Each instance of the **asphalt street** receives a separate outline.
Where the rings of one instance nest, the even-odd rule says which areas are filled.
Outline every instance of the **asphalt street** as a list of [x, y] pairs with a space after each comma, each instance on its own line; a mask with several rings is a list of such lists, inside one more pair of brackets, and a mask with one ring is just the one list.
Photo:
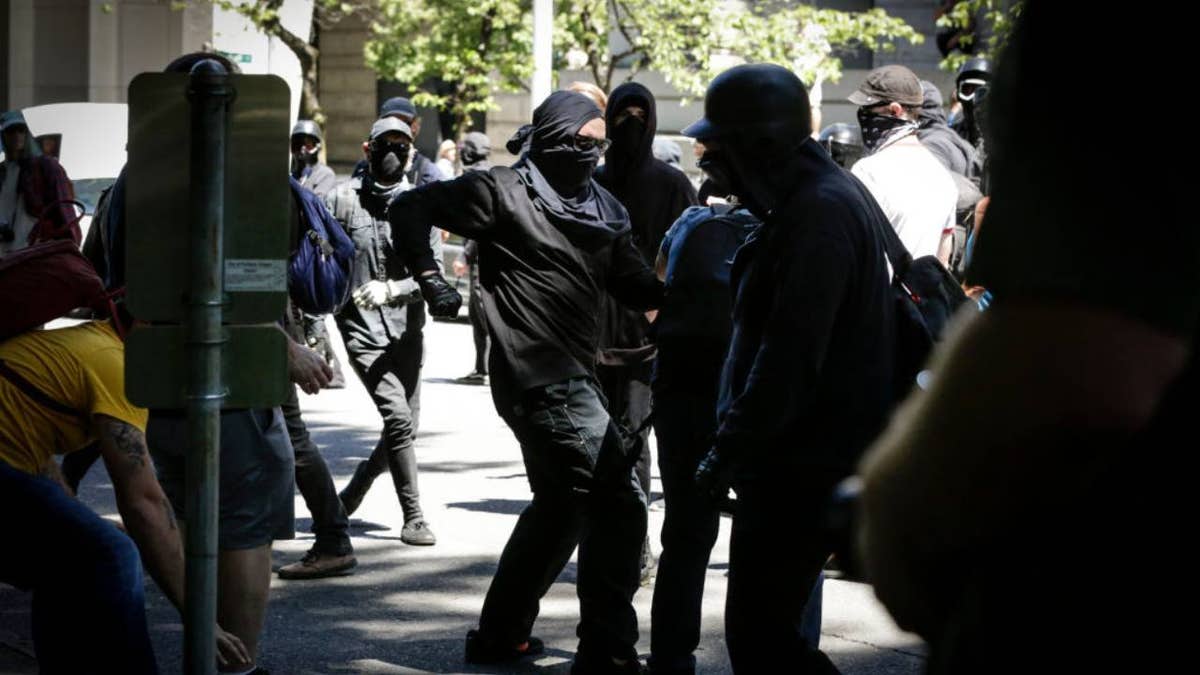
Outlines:
[[[390, 481], [385, 475], [376, 483], [352, 521], [352, 534], [359, 565], [352, 575], [316, 581], [274, 581], [259, 663], [275, 674], [302, 675], [325, 673], [567, 673], [574, 648], [578, 605], [574, 590], [575, 566], [572, 561], [545, 599], [535, 631], [547, 643], [547, 653], [535, 661], [501, 669], [466, 666], [462, 659], [463, 638], [475, 621], [501, 549], [530, 494], [515, 439], [495, 413], [487, 387], [458, 384], [455, 379], [469, 372], [474, 359], [470, 328], [466, 323], [432, 323], [427, 329], [419, 439], [420, 485], [425, 513], [440, 541], [432, 548], [409, 547], [400, 542], [401, 513]], [[866, 585], [831, 579], [826, 582], [821, 646], [845, 673], [905, 675], [920, 673], [924, 662], [921, 641], [897, 629]], [[377, 441], [381, 421], [362, 387], [347, 368], [349, 387], [301, 398], [305, 419], [340, 488]], [[728, 519], [723, 519], [722, 533], [709, 566], [699, 668], [704, 673], [730, 672], [721, 628], [728, 556]], [[32, 673], [28, 596], [0, 584], [0, 673]], [[164, 674], [180, 671], [183, 626], [178, 615], [149, 581], [148, 612], [157, 654]], [[311, 544], [309, 512], [296, 494], [297, 539], [277, 543], [273, 552], [276, 566], [297, 560]], [[79, 497], [104, 514], [115, 514], [111, 485], [100, 463], [87, 477]], [[651, 589], [644, 589], [635, 597], [641, 625], [640, 652], [648, 654]], [[663, 515], [661, 500], [651, 506], [651, 537], [656, 548]], [[4, 555], [18, 554], [20, 544], [8, 541]], [[662, 500], [656, 470], [653, 499]], [[780, 520], [780, 536], [787, 536], [787, 522]]]

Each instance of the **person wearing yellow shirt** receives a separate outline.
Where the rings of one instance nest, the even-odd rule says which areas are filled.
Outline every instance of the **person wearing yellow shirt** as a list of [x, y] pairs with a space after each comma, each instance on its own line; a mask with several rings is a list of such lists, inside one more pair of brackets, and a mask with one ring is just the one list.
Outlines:
[[[5, 530], [6, 552], [0, 556], [0, 581], [33, 592], [33, 640], [42, 673], [116, 672], [134, 674], [158, 672], [147, 630], [139, 555], [159, 587], [176, 608], [182, 611], [184, 595], [184, 555], [174, 512], [155, 475], [144, 436], [148, 413], [126, 401], [124, 390], [124, 344], [110, 321], [95, 321], [64, 329], [27, 332], [0, 343], [0, 522]], [[98, 442], [128, 537], [79, 501], [57, 480], [56, 456], [78, 451]], [[222, 665], [251, 661], [242, 640], [217, 628], [218, 658]]]

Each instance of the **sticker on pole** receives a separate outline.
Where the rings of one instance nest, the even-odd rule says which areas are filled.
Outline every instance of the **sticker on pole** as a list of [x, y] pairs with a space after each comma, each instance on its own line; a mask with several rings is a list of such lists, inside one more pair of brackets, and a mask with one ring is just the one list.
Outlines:
[[224, 284], [226, 292], [287, 292], [287, 274], [286, 261], [277, 259], [227, 259], [225, 263]]

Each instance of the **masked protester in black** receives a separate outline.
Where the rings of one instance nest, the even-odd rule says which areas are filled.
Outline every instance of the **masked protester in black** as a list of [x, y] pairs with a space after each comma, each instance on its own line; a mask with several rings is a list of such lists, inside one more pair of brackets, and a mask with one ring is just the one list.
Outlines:
[[[377, 119], [364, 146], [368, 164], [368, 173], [340, 184], [326, 200], [326, 205], [354, 241], [357, 255], [352, 269], [353, 298], [334, 316], [352, 365], [378, 409], [383, 425], [378, 441], [369, 459], [359, 464], [340, 497], [347, 513], [354, 513], [378, 475], [389, 471], [405, 520], [400, 540], [411, 545], [434, 545], [437, 540], [423, 515], [418, 490], [418, 468], [414, 445], [420, 410], [420, 375], [423, 358], [423, 328], [427, 318], [409, 269], [404, 266], [402, 254], [389, 245], [390, 226], [386, 219], [386, 207], [391, 200], [410, 187], [402, 171], [411, 148], [411, 130], [403, 121], [390, 118]], [[440, 246], [440, 236], [432, 235], [423, 247]]]
[[824, 531], [827, 503], [835, 485], [853, 471], [855, 462], [883, 424], [890, 405], [894, 318], [882, 235], [889, 222], [861, 182], [836, 165], [812, 137], [808, 94], [795, 74], [779, 66], [747, 65], [728, 70], [713, 81], [705, 98], [705, 118], [684, 131], [707, 147], [700, 166], [764, 222], [738, 251], [732, 264], [733, 332], [721, 379], [715, 444], [696, 475], [700, 490], [723, 498], [731, 480], [738, 496], [732, 531], [725, 634], [735, 673], [778, 673], [783, 662], [791, 673], [836, 673], [832, 663], [803, 637], [799, 626], [811, 589], [831, 550]]
[[[596, 180], [619, 200], [629, 213], [633, 242], [648, 265], [653, 265], [659, 246], [666, 231], [685, 209], [698, 203], [695, 190], [684, 173], [653, 157], [652, 147], [656, 129], [656, 101], [649, 90], [637, 83], [625, 83], [611, 93], [605, 117], [612, 143], [605, 156], [607, 161], [596, 173]], [[650, 325], [645, 314], [625, 308], [609, 297], [602, 328], [597, 374], [614, 419], [627, 429], [636, 430], [651, 413], [650, 377], [655, 350], [648, 336]], [[643, 491], [649, 496], [651, 471], [647, 429], [642, 432], [643, 455], [636, 466]], [[647, 576], [652, 566], [648, 540], [643, 555], [643, 578]]]
[[[523, 128], [508, 146], [519, 150], [528, 139], [530, 151], [511, 168], [499, 167], [422, 187], [399, 196], [388, 210], [398, 251], [422, 243], [432, 223], [478, 242], [482, 300], [491, 336], [490, 368], [494, 405], [520, 442], [533, 496], [507, 543], [483, 607], [478, 630], [467, 635], [467, 661], [490, 664], [541, 652], [541, 642], [529, 637], [541, 600], [578, 545], [581, 618], [574, 674], [639, 672], [636, 658], [637, 620], [631, 600], [638, 586], [640, 549], [647, 529], [644, 497], [632, 470], [634, 462], [607, 411], [593, 372], [606, 293], [641, 311], [659, 306], [663, 288], [633, 245], [628, 217], [620, 202], [590, 178], [605, 144], [599, 110], [582, 94], [555, 91], [534, 113], [533, 124]], [[417, 270], [433, 270], [428, 249], [409, 264]]]

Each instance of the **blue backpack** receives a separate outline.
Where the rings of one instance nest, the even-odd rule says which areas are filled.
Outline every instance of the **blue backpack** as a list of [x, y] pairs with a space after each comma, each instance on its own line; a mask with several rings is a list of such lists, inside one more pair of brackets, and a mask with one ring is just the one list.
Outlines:
[[296, 250], [289, 261], [288, 270], [289, 293], [293, 303], [304, 312], [316, 315], [336, 313], [345, 303], [350, 295], [352, 266], [355, 258], [355, 247], [351, 239], [317, 196], [293, 178], [289, 178], [293, 194], [298, 204], [301, 228]]

